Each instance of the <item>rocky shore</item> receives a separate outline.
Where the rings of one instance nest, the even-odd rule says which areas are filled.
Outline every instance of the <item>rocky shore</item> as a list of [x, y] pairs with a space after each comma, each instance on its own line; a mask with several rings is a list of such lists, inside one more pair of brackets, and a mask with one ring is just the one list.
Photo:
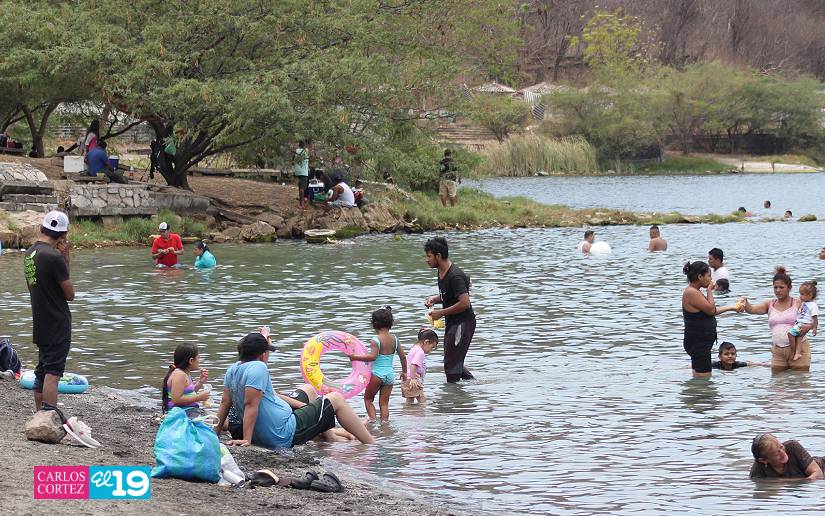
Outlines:
[[[302, 476], [305, 471], [333, 471], [341, 480], [346, 490], [340, 493], [324, 493], [280, 487], [250, 489], [219, 486], [215, 484], [169, 479], [151, 479], [151, 499], [130, 501], [85, 500], [34, 500], [33, 495], [33, 467], [41, 465], [154, 465], [152, 451], [160, 410], [137, 406], [124, 398], [121, 391], [95, 387], [80, 395], [59, 395], [66, 415], [76, 415], [91, 426], [94, 437], [103, 444], [100, 449], [89, 449], [76, 444], [68, 437], [58, 444], [46, 444], [26, 440], [21, 429], [33, 412], [32, 392], [19, 387], [15, 381], [0, 380], [0, 442], [4, 443], [4, 465], [0, 483], [4, 512], [8, 514], [195, 514], [260, 515], [264, 514], [309, 515], [346, 513], [382, 516], [389, 514], [420, 514], [445, 515], [449, 512], [352, 477], [344, 468], [337, 468], [325, 461], [326, 467], [319, 465], [313, 443], [284, 454], [256, 447], [230, 449], [240, 468], [248, 473], [261, 469], [269, 469], [281, 476]], [[341, 442], [333, 446], [361, 446]]]

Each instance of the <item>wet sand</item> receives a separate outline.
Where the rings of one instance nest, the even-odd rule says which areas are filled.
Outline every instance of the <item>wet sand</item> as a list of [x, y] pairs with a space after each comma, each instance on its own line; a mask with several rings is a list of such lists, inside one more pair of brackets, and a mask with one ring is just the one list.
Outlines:
[[[347, 472], [330, 469], [339, 477], [346, 490], [340, 493], [324, 493], [280, 487], [246, 489], [172, 479], [151, 479], [151, 500], [119, 501], [97, 500], [34, 500], [33, 495], [33, 467], [37, 465], [154, 465], [152, 450], [160, 411], [133, 405], [114, 390], [94, 387], [82, 395], [60, 395], [61, 408], [67, 416], [76, 415], [91, 426], [94, 437], [104, 445], [99, 449], [91, 449], [78, 445], [68, 436], [59, 445], [27, 441], [21, 429], [33, 412], [33, 392], [20, 388], [15, 381], [0, 380], [0, 442], [4, 443], [3, 464], [0, 473], [3, 512], [7, 514], [189, 514], [274, 514], [307, 515], [349, 513], [362, 515], [417, 514], [445, 515], [456, 514], [351, 477]], [[281, 476], [302, 476], [306, 470], [325, 471], [313, 454], [311, 446], [296, 448], [292, 457], [258, 447], [229, 448], [239, 467], [248, 474], [258, 469], [269, 469]]]

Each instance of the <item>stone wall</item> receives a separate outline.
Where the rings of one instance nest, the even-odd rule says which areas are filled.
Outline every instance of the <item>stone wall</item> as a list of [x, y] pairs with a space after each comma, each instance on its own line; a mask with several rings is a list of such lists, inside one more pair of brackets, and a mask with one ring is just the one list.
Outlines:
[[70, 213], [75, 216], [118, 216], [155, 215], [159, 209], [168, 209], [177, 213], [205, 214], [210, 205], [210, 199], [179, 189], [139, 183], [121, 184], [111, 183], [107, 184], [80, 184], [72, 185], [69, 192], [70, 202]]
[[76, 184], [71, 187], [69, 192], [70, 212], [73, 216], [110, 216], [133, 215], [152, 215], [158, 212], [158, 204], [146, 184], [104, 184]]

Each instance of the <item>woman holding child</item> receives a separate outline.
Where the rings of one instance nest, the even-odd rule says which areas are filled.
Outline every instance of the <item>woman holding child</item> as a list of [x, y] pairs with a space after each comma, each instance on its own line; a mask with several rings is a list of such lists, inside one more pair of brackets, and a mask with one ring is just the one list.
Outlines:
[[788, 332], [795, 324], [800, 303], [799, 299], [791, 296], [792, 281], [785, 268], [780, 266], [776, 268], [773, 278], [773, 287], [775, 298], [752, 304], [744, 297], [744, 311], [750, 314], [768, 315], [768, 322], [772, 337], [771, 360], [772, 371], [776, 373], [790, 369], [809, 372], [811, 360], [810, 343], [806, 337], [799, 339], [798, 346], [799, 358], [794, 359], [788, 336]]

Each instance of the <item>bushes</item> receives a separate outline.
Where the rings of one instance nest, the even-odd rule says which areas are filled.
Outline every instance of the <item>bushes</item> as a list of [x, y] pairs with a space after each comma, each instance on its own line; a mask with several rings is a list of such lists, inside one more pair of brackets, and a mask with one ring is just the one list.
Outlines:
[[524, 176], [533, 175], [541, 171], [553, 174], [580, 173], [591, 173], [598, 172], [596, 153], [595, 148], [582, 137], [550, 138], [533, 135], [511, 137], [505, 142], [485, 151], [486, 159], [479, 168], [479, 172], [483, 175], [510, 176]]

